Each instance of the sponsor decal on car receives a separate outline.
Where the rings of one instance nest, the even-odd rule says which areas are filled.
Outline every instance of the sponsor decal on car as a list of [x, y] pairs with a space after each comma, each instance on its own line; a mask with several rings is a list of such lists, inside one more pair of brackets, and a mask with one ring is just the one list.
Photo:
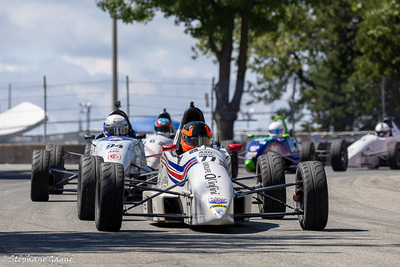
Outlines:
[[221, 208], [228, 209], [228, 206], [226, 205], [219, 204], [215, 204], [210, 206], [210, 210], [213, 209], [217, 208]]
[[122, 144], [118, 144], [112, 143], [113, 144], [108, 144], [106, 147], [106, 149], [110, 149], [115, 148], [122, 149], [123, 147], [123, 145]]
[[108, 154], [108, 159], [111, 160], [121, 160], [122, 156], [121, 158], [121, 154], [117, 153], [110, 153], [112, 154]]
[[256, 151], [261, 147], [259, 146], [251, 146], [249, 150], [252, 152]]
[[219, 194], [219, 186], [217, 185], [218, 183], [218, 179], [220, 176], [217, 177], [215, 174], [210, 173], [205, 175], [205, 179], [206, 179], [208, 184], [207, 188], [209, 188], [210, 192], [210, 194], [214, 195]]
[[216, 197], [210, 197], [208, 200], [209, 203], [212, 204], [226, 204], [227, 202], [228, 201], [224, 198]]

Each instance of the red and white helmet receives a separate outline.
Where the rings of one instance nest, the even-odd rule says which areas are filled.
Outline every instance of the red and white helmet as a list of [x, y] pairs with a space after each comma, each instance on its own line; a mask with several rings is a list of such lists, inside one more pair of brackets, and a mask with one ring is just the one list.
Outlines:
[[165, 118], [158, 118], [155, 123], [154, 126], [156, 135], [157, 134], [165, 134], [167, 135], [171, 133], [171, 129], [172, 129], [171, 125], [171, 121], [169, 119]]

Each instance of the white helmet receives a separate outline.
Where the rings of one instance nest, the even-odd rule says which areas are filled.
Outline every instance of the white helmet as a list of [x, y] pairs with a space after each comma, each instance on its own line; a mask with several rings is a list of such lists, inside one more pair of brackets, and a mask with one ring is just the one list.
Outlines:
[[283, 136], [284, 132], [284, 127], [282, 122], [280, 121], [276, 121], [272, 123], [271, 123], [269, 127], [269, 136], [273, 138], [279, 138]]
[[379, 122], [375, 128], [376, 134], [381, 137], [385, 137], [389, 136], [390, 130], [389, 126], [388, 125], [388, 124], [381, 122]]
[[104, 130], [103, 128], [104, 133], [108, 136], [127, 136], [128, 134], [129, 128], [127, 120], [122, 116], [117, 114], [114, 114], [109, 116], [105, 119], [104, 126]]

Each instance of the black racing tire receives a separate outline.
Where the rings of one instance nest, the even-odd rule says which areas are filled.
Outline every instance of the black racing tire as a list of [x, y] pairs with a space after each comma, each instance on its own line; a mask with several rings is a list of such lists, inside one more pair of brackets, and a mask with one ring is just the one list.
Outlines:
[[[49, 169], [54, 168], [64, 170], [64, 148], [62, 145], [50, 144], [45, 147], [45, 151], [46, 150], [50, 152], [50, 160]], [[50, 174], [54, 176], [54, 182], [49, 185], [54, 185], [60, 182], [64, 179], [64, 174], [59, 172], [55, 172]], [[64, 192], [60, 190], [55, 190], [49, 189], [49, 194], [61, 194]], [[58, 189], [63, 189], [65, 185], [59, 184], [61, 185], [54, 186]]]
[[88, 143], [85, 145], [84, 155], [90, 155], [91, 145], [92, 144]]
[[32, 158], [31, 181], [31, 201], [48, 201], [49, 197], [49, 165], [50, 155], [49, 151], [45, 150], [34, 150]]
[[392, 169], [400, 169], [400, 142], [394, 141], [390, 141], [387, 147], [387, 162], [388, 166]]
[[330, 154], [332, 169], [335, 171], [346, 171], [348, 166], [348, 156], [347, 145], [344, 139], [336, 139], [332, 141], [330, 150]]
[[[285, 184], [285, 173], [284, 168], [281, 157], [274, 154], [268, 153], [268, 154], [259, 156], [257, 162], [256, 167], [257, 187], [266, 187], [274, 185]], [[260, 194], [257, 194], [257, 197], [260, 201], [259, 205], [258, 203], [260, 213], [265, 213], [286, 212], [286, 206], [274, 200]], [[278, 199], [284, 203], [286, 203], [286, 188], [274, 189], [276, 190], [265, 191], [264, 193], [274, 198]], [[285, 216], [278, 215], [273, 217], [269, 216], [262, 216], [263, 219], [281, 219]]]
[[321, 230], [325, 228], [327, 224], [329, 210], [328, 189], [326, 175], [324, 167], [320, 161], [309, 161], [305, 162], [299, 163], [296, 174], [296, 182], [303, 182], [295, 187], [296, 193], [299, 189], [304, 193], [300, 202], [295, 202], [297, 209], [304, 212], [304, 214], [298, 216], [299, 223], [303, 230]]
[[237, 178], [238, 174], [239, 162], [238, 157], [238, 153], [237, 151], [229, 152], [228, 150], [229, 144], [234, 144], [236, 143], [232, 140], [225, 140], [221, 142], [221, 145], [225, 147], [226, 151], [227, 150], [231, 157], [232, 178]]
[[89, 220], [93, 221], [95, 218], [95, 205], [96, 183], [100, 176], [100, 165], [103, 161], [103, 158], [99, 156], [82, 156], [80, 159], [78, 171], [77, 194], [77, 215], [80, 220]]
[[100, 179], [97, 180], [96, 187], [95, 212], [95, 222], [96, 228], [100, 231], [119, 231], [121, 227], [122, 223], [124, 196], [124, 172], [123, 165], [119, 163], [109, 162], [105, 162], [100, 165], [101, 167]]
[[[326, 165], [327, 157], [325, 156], [319, 156], [322, 154], [326, 155], [327, 150], [325, 144], [321, 142], [314, 142], [314, 146], [316, 151], [316, 159], [314, 160], [319, 161], [323, 164], [324, 167]], [[318, 151], [325, 151], [323, 152], [317, 152]]]
[[309, 141], [304, 141], [301, 143], [300, 154], [300, 162], [309, 161], [315, 161], [316, 159], [316, 154], [315, 150], [314, 143]]

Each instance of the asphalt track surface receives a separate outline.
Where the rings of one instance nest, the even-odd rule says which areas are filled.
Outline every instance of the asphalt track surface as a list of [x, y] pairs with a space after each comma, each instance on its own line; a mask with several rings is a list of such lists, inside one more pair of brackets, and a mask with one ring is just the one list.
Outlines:
[[[372, 170], [358, 168], [342, 173], [333, 172], [330, 167], [326, 167], [329, 195], [329, 218], [327, 228], [322, 231], [303, 231], [295, 217], [286, 217], [282, 220], [264, 220], [260, 218], [253, 218], [250, 222], [227, 227], [192, 228], [179, 224], [155, 224], [143, 218], [128, 217], [124, 218], [121, 232], [98, 232], [93, 221], [80, 221], [76, 214], [76, 194], [50, 195], [49, 202], [31, 202], [30, 197], [30, 165], [0, 165], [0, 266], [182, 266], [400, 266], [400, 170], [391, 170], [387, 168]], [[287, 183], [294, 180], [294, 174], [286, 174]], [[293, 189], [288, 189], [288, 200], [293, 196]], [[241, 168], [240, 175], [248, 175]]]

